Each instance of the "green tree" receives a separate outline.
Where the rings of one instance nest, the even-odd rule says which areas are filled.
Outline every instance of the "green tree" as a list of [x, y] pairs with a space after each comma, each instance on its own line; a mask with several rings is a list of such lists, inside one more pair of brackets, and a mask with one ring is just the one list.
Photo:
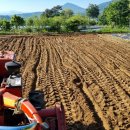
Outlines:
[[38, 16], [34, 16], [33, 18], [34, 22], [34, 28], [37, 30], [34, 30], [39, 32], [39, 31], [43, 29], [40, 29], [41, 23], [40, 18]]
[[40, 21], [39, 22], [41, 26], [41, 27], [45, 29], [46, 27], [47, 25], [48, 27], [49, 19], [46, 17], [41, 15], [40, 17]]
[[33, 28], [34, 26], [35, 30], [36, 31], [41, 32], [43, 29], [45, 31], [46, 30], [48, 25], [49, 25], [49, 18], [46, 17], [42, 15], [39, 17], [36, 16], [32, 18], [34, 22]]
[[0, 18], [0, 30], [2, 27], [2, 20]]
[[22, 17], [15, 15], [11, 17], [11, 24], [15, 26], [16, 30], [19, 26], [23, 26], [25, 23], [24, 19]]
[[108, 24], [107, 21], [106, 16], [103, 12], [103, 14], [99, 15], [98, 19], [98, 23], [101, 25], [107, 25]]
[[74, 15], [76, 16], [73, 16], [66, 20], [65, 25], [67, 31], [72, 31], [77, 32], [75, 31], [80, 31], [79, 26], [83, 26], [86, 25], [87, 21], [86, 17], [78, 15]]
[[88, 23], [91, 27], [92, 24], [92, 26], [97, 24], [97, 21], [93, 19], [91, 21], [90, 19]]
[[48, 17], [48, 18], [53, 16], [53, 14], [52, 10], [48, 9], [46, 9], [44, 13], [43, 11], [43, 15], [47, 17]]
[[86, 9], [87, 16], [91, 17], [92, 18], [97, 18], [99, 14], [99, 7], [95, 4], [90, 4], [87, 10]]
[[62, 11], [61, 14], [61, 15], [66, 17], [67, 18], [71, 17], [72, 15], [73, 17], [74, 12], [70, 9], [66, 9]]
[[61, 12], [62, 8], [62, 6], [58, 5], [56, 6], [55, 6], [51, 9], [46, 9], [44, 13], [43, 11], [43, 14], [41, 14], [49, 18], [50, 17], [59, 16]]
[[129, 0], [117, 0], [119, 1], [112, 2], [109, 7], [106, 8], [104, 12], [105, 13], [103, 13], [106, 18], [106, 20], [109, 25], [114, 25], [112, 26], [117, 25], [121, 26], [128, 25], [129, 23]]
[[26, 21], [26, 25], [32, 27], [34, 25], [34, 21], [33, 18], [28, 18]]
[[53, 16], [59, 16], [61, 12], [62, 8], [62, 6], [58, 5], [56, 6], [55, 6], [51, 9], [53, 13]]
[[2, 20], [1, 22], [1, 26], [2, 30], [7, 31], [11, 29], [11, 27], [10, 22], [6, 20]]
[[50, 29], [48, 30], [55, 32], [61, 32], [62, 30], [62, 26], [64, 22], [64, 21], [63, 17], [59, 16], [55, 16], [55, 17], [49, 19], [49, 25]]

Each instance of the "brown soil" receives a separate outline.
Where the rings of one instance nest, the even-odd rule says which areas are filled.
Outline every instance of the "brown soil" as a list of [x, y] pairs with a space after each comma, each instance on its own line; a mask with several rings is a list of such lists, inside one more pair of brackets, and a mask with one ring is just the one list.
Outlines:
[[51, 107], [57, 102], [62, 102], [64, 106], [67, 124], [67, 129], [70, 130], [126, 130], [130, 129], [130, 44], [125, 41], [116, 39], [111, 36], [107, 35], [91, 35], [55, 36], [0, 36], [0, 50], [11, 50], [15, 52], [17, 56], [17, 60], [21, 62], [23, 66], [22, 69], [22, 74], [24, 81], [24, 96], [26, 97], [31, 90], [42, 90], [45, 95], [46, 107]]

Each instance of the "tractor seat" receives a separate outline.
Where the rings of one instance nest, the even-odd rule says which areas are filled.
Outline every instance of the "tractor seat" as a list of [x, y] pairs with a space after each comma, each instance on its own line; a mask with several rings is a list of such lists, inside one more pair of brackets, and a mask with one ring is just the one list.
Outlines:
[[10, 76], [9, 75], [9, 74], [5, 67], [5, 64], [8, 62], [12, 61], [14, 58], [14, 53], [9, 51], [4, 52], [4, 55], [3, 52], [0, 51], [0, 81], [1, 83], [1, 78], [4, 77]]

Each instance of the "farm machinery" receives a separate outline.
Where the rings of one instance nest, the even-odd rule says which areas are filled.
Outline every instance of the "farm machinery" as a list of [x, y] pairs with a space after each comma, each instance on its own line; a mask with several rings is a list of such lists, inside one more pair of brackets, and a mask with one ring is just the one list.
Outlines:
[[33, 91], [29, 93], [29, 95], [28, 99], [24, 98], [23, 99], [22, 92], [23, 87], [22, 84], [22, 78], [20, 74], [21, 63], [16, 62], [14, 52], [8, 51], [0, 51], [0, 130], [66, 130], [65, 117], [63, 105], [57, 102], [53, 108], [44, 108], [44, 95], [42, 92], [38, 91]]

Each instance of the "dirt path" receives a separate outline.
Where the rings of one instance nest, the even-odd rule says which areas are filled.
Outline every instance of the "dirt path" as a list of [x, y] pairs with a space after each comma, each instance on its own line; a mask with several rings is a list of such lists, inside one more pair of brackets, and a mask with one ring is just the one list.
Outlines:
[[75, 36], [0, 36], [0, 50], [11, 50], [15, 52], [17, 56], [17, 60], [23, 63], [22, 72], [24, 83], [25, 88], [24, 93], [25, 98], [28, 95], [29, 91], [37, 89], [43, 91], [45, 95], [46, 107], [50, 107], [57, 102], [62, 102], [64, 106], [66, 113], [67, 126], [68, 130], [111, 130], [130, 130], [130, 44], [124, 41], [115, 39], [110, 36], [106, 35], [79, 35]]

